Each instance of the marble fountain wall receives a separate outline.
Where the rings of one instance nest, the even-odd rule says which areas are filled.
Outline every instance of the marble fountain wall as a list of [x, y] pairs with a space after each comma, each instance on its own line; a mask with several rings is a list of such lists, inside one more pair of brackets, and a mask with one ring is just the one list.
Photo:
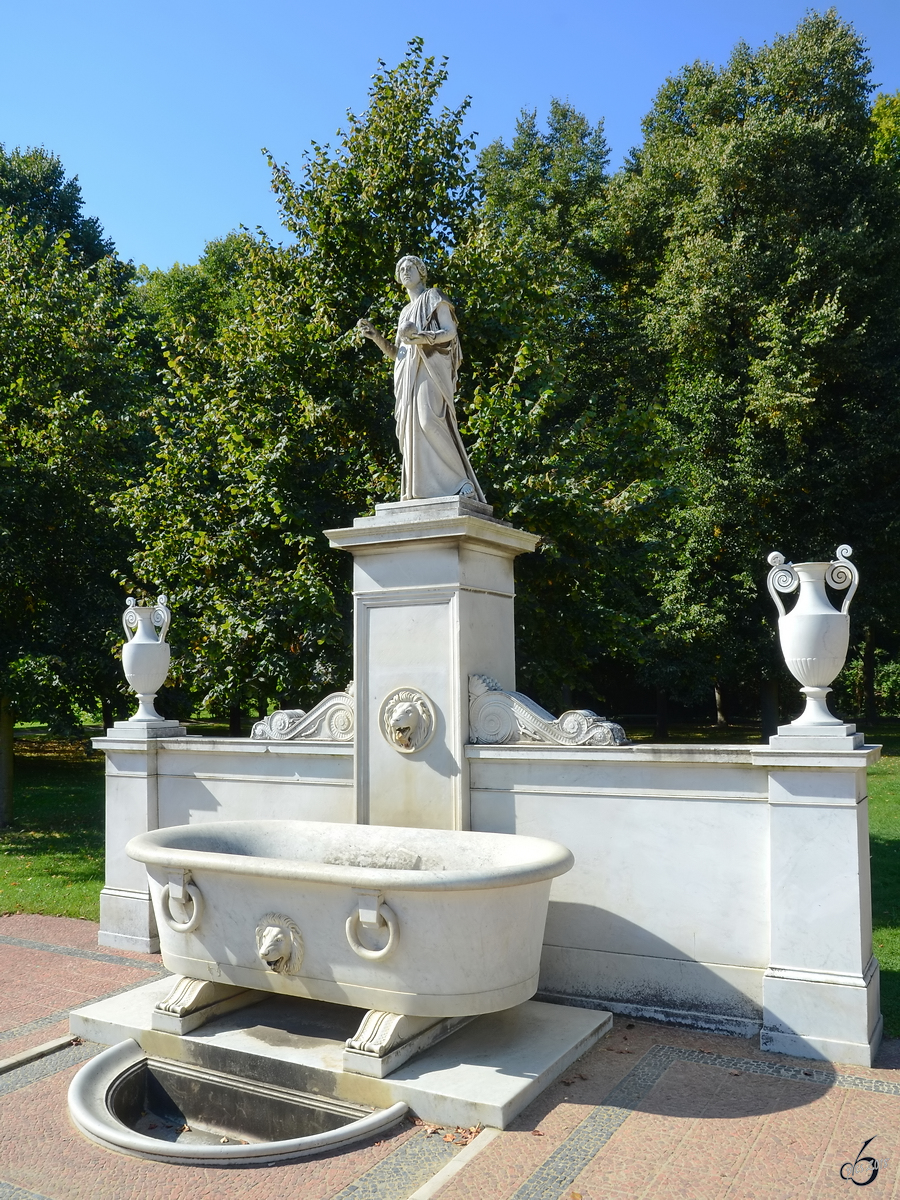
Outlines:
[[[606, 727], [548, 715], [516, 692], [512, 636], [512, 559], [535, 545], [531, 536], [489, 520], [484, 510], [458, 499], [380, 506], [375, 515], [329, 535], [333, 545], [354, 553], [356, 628], [355, 690], [330, 697], [310, 713], [284, 716], [279, 737], [270, 721], [247, 740], [166, 736], [171, 729], [122, 725], [94, 743], [107, 755], [107, 878], [101, 901], [101, 944], [153, 951], [158, 944], [144, 866], [127, 857], [123, 847], [134, 834], [174, 825], [253, 818], [318, 820], [519, 833], [558, 841], [574, 851], [576, 867], [553, 882], [543, 950], [539, 997], [760, 1037], [763, 1049], [869, 1064], [881, 1037], [877, 963], [872, 955], [866, 768], [879, 754], [856, 734], [833, 738], [780, 736], [767, 745], [596, 745]], [[385, 696], [397, 690], [419, 691], [431, 708], [426, 741], [406, 753], [389, 739]]]

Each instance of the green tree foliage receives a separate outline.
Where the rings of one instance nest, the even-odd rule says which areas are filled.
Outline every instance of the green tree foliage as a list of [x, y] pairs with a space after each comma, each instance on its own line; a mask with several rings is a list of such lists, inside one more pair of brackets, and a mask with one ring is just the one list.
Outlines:
[[[498, 512], [544, 535], [542, 563], [522, 590], [526, 676], [546, 693], [558, 687], [575, 656], [586, 673], [617, 617], [613, 600], [599, 595], [612, 577], [607, 559], [648, 501], [646, 421], [622, 404], [608, 371], [593, 395], [570, 372], [596, 373], [602, 347], [587, 345], [589, 329], [598, 325], [597, 284], [587, 249], [567, 250], [602, 198], [606, 152], [601, 134], [566, 106], [555, 104], [546, 136], [526, 117], [512, 147], [493, 146], [477, 169], [470, 164], [473, 143], [463, 130], [467, 101], [455, 108], [438, 107], [446, 73], [414, 40], [403, 63], [375, 74], [365, 114], [351, 115], [337, 148], [314, 145], [297, 177], [273, 162], [273, 183], [292, 242], [285, 248], [246, 234], [230, 240], [228, 286], [210, 289], [227, 247], [212, 243], [199, 267], [149, 279], [158, 325], [168, 339], [167, 399], [158, 406], [157, 457], [146, 479], [119, 500], [145, 547], [134, 562], [139, 579], [163, 581], [176, 606], [190, 668], [206, 700], [221, 711], [277, 699], [310, 701], [345, 681], [349, 665], [348, 560], [329, 548], [320, 530], [345, 523], [396, 493], [398, 472], [390, 365], [354, 335], [359, 316], [391, 330], [402, 300], [392, 272], [401, 254], [415, 251], [457, 306], [466, 361], [461, 382], [460, 418], [473, 458]], [[578, 284], [585, 298], [560, 299], [560, 289]], [[569, 349], [573, 336], [581, 340], [581, 356]]]
[[176, 264], [168, 271], [143, 269], [138, 279], [140, 285], [138, 295], [144, 310], [155, 328], [161, 346], [170, 346], [189, 327], [194, 338], [205, 342], [212, 340], [229, 321], [240, 315], [249, 302], [242, 292], [246, 262], [246, 253], [253, 240], [248, 233], [242, 231], [208, 243], [199, 263], [188, 265]]
[[90, 265], [115, 252], [111, 240], [105, 238], [98, 218], [83, 216], [83, 201], [77, 176], [67, 179], [60, 159], [41, 148], [14, 149], [8, 153], [0, 144], [0, 208], [11, 210], [24, 230], [43, 230], [44, 246], [49, 248], [60, 234], [66, 234], [68, 254], [85, 265]]
[[876, 97], [872, 110], [873, 140], [873, 151], [876, 162], [900, 165], [900, 92], [892, 94], [882, 93]]
[[485, 149], [478, 163], [482, 199], [474, 232], [453, 258], [457, 290], [463, 293], [472, 394], [467, 427], [476, 464], [501, 515], [541, 535], [540, 551], [517, 565], [518, 661], [522, 684], [551, 706], [568, 702], [570, 690], [603, 694], [599, 660], [635, 651], [640, 642], [641, 599], [638, 587], [642, 549], [635, 536], [668, 497], [659, 480], [662, 456], [653, 436], [654, 416], [630, 370], [636, 330], [608, 287], [602, 231], [607, 203], [607, 148], [601, 125], [593, 127], [572, 106], [553, 100], [544, 131], [533, 112], [523, 112], [509, 147], [498, 141]]
[[[108, 499], [138, 450], [137, 411], [143, 385], [141, 328], [122, 264], [109, 255], [87, 266], [82, 248], [72, 253], [70, 230], [50, 230], [15, 207], [0, 209], [0, 601], [0, 691], [6, 712], [66, 725], [79, 705], [93, 709], [99, 696], [116, 695], [108, 632], [116, 624], [122, 597], [110, 575], [117, 562], [124, 564], [128, 540], [116, 528]], [[68, 184], [62, 190], [72, 213], [81, 209]], [[7, 743], [12, 731], [7, 719], [4, 731]]]
[[647, 360], [656, 363], [658, 385], [647, 396], [661, 406], [660, 433], [666, 445], [676, 448], [668, 476], [685, 500], [655, 532], [655, 584], [660, 615], [648, 674], [687, 693], [716, 679], [731, 683], [757, 679], [775, 669], [770, 605], [762, 590], [766, 552], [777, 547], [796, 560], [832, 555], [837, 541], [851, 542], [867, 582], [856, 613], [865, 620], [896, 624], [896, 545], [900, 501], [897, 327], [900, 302], [900, 219], [892, 174], [873, 152], [868, 58], [852, 28], [833, 12], [808, 16], [793, 33], [755, 52], [740, 44], [722, 70], [697, 62], [664, 84], [644, 125], [644, 143], [611, 189], [609, 232], [611, 274], [623, 302], [642, 310]]
[[[348, 560], [328, 547], [321, 530], [347, 522], [396, 488], [397, 456], [392, 437], [389, 371], [350, 334], [359, 316], [369, 315], [386, 324], [397, 309], [393, 267], [401, 252], [414, 248], [437, 264], [459, 237], [475, 188], [465, 162], [472, 145], [460, 132], [465, 109], [433, 111], [446, 74], [414, 43], [405, 62], [374, 77], [368, 110], [361, 118], [351, 114], [337, 150], [314, 145], [296, 182], [285, 166], [273, 164], [273, 183], [293, 244], [278, 247], [263, 236], [233, 238], [228, 248], [233, 270], [211, 321], [205, 296], [197, 295], [195, 313], [168, 342], [167, 398], [159, 407], [156, 462], [142, 483], [119, 499], [145, 547], [134, 563], [141, 580], [163, 579], [176, 609], [191, 679], [207, 702], [222, 712], [275, 698], [311, 700], [346, 681], [349, 664]], [[171, 283], [151, 279], [161, 327], [169, 333], [180, 324], [173, 296], [192, 302], [182, 278]], [[198, 270], [202, 279], [215, 274], [213, 258], [225, 249], [212, 244]]]

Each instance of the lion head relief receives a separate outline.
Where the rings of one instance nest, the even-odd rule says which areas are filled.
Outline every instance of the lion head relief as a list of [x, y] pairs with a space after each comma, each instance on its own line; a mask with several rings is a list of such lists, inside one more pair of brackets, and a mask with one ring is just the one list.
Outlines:
[[431, 703], [423, 693], [411, 688], [403, 688], [395, 691], [386, 698], [381, 707], [381, 726], [383, 734], [394, 748], [404, 753], [411, 753], [424, 747], [434, 731], [435, 717]]
[[413, 749], [417, 742], [422, 715], [418, 706], [413, 701], [406, 701], [396, 705], [389, 714], [389, 722], [393, 740], [404, 749]]
[[268, 969], [286, 975], [293, 975], [299, 972], [304, 952], [302, 935], [295, 922], [283, 914], [267, 913], [259, 922], [256, 929], [256, 943], [259, 957]]

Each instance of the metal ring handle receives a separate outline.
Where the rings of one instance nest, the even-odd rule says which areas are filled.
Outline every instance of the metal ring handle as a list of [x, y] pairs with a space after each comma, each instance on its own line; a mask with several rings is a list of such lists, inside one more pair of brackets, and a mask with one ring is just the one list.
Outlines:
[[380, 903], [378, 913], [389, 928], [389, 937], [385, 946], [379, 950], [370, 950], [360, 943], [356, 930], [359, 920], [359, 912], [355, 911], [348, 917], [345, 927], [348, 942], [352, 950], [359, 956], [370, 961], [376, 961], [384, 959], [395, 949], [399, 939], [399, 924], [395, 912], [385, 903]]
[[203, 898], [198, 888], [193, 883], [186, 883], [186, 889], [192, 904], [192, 914], [189, 920], [185, 922], [177, 922], [172, 919], [169, 905], [170, 895], [170, 888], [169, 884], [164, 885], [161, 895], [161, 908], [163, 919], [170, 929], [176, 932], [184, 934], [192, 932], [199, 924], [201, 918], [203, 906]]

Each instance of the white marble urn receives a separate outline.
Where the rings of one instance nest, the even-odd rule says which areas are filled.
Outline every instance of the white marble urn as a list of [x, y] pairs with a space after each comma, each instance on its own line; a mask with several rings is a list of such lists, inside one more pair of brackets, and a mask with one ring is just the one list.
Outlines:
[[[826, 699], [833, 681], [844, 666], [849, 644], [849, 607], [858, 585], [858, 570], [849, 560], [852, 550], [847, 544], [837, 548], [835, 561], [789, 564], [781, 553], [774, 552], [767, 557], [771, 568], [767, 580], [768, 587], [779, 611], [779, 637], [787, 668], [802, 685], [801, 690], [806, 697], [805, 710], [791, 725], [796, 726], [840, 725], [842, 721], [830, 713]], [[846, 591], [841, 609], [837, 610], [829, 599], [825, 584], [837, 591]], [[795, 591], [800, 586], [797, 602], [790, 612], [786, 611], [781, 595]]]
[[155, 604], [138, 605], [133, 597], [128, 598], [127, 607], [122, 619], [127, 639], [122, 649], [122, 664], [127, 681], [137, 695], [139, 702], [138, 711], [128, 720], [140, 723], [158, 722], [164, 720], [155, 710], [154, 701], [168, 674], [171, 651], [165, 639], [171, 620], [171, 613], [165, 595], [160, 595]]

